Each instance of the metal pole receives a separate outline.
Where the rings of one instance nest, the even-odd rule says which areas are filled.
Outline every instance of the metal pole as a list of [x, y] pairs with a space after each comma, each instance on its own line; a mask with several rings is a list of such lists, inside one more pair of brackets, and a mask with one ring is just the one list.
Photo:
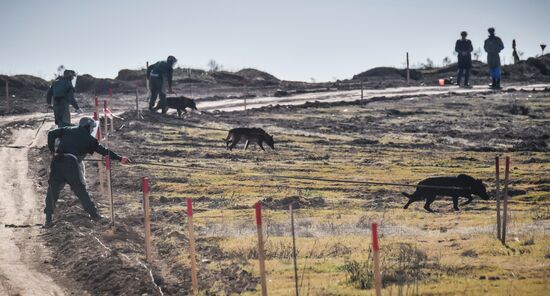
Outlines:
[[361, 80], [361, 102], [364, 98], [364, 94], [363, 90], [364, 90], [363, 84], [363, 80]]
[[289, 204], [289, 209], [291, 224], [292, 243], [293, 253], [294, 272], [295, 288], [296, 296], [299, 296], [298, 275], [297, 257], [296, 246], [295, 234], [294, 217], [292, 204]]

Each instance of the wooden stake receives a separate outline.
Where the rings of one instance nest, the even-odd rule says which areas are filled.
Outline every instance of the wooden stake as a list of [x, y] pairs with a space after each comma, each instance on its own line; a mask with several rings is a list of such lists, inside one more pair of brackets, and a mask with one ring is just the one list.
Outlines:
[[11, 99], [9, 95], [9, 83], [7, 77], [5, 80], [5, 87], [6, 105], [6, 113], [11, 113]]
[[136, 112], [136, 118], [137, 120], [141, 119], [139, 118], [140, 116], [139, 112], [138, 95], [138, 89], [136, 84], [135, 96]]
[[[104, 175], [103, 177], [104, 170], [104, 166], [103, 162], [100, 161], [98, 165], [98, 174], [100, 185], [100, 191], [102, 196], [105, 197], [105, 192]], [[94, 113], [94, 118], [98, 123], [96, 124], [99, 124], [99, 101], [97, 95], [95, 98], [95, 106], [96, 110]], [[99, 143], [100, 141], [101, 143], [101, 128], [98, 128], [96, 137]]]
[[406, 73], [407, 85], [410, 85], [410, 79], [409, 62], [409, 54], [407, 51], [406, 56]]
[[379, 252], [378, 235], [378, 227], [377, 223], [372, 223], [372, 232], [373, 254], [373, 260], [374, 274], [375, 284], [376, 296], [381, 296], [381, 288], [382, 284], [380, 270]]
[[292, 243], [293, 253], [294, 272], [295, 290], [296, 296], [299, 296], [298, 275], [297, 256], [296, 248], [295, 233], [294, 219], [293, 210], [292, 204], [289, 204], [289, 209], [291, 224]]
[[[149, 82], [149, 77], [147, 77], [147, 72], [149, 67], [149, 63], [147, 60], [146, 64], [145, 75], [146, 73], [145, 82], [147, 91], [149, 94], [150, 89]], [[137, 84], [136, 87], [137, 89]], [[136, 91], [137, 93], [137, 90]]]
[[188, 198], [187, 201], [188, 228], [189, 238], [189, 250], [191, 267], [192, 275], [192, 286], [194, 295], [198, 295], [198, 281], [196, 265], [195, 244], [193, 221], [192, 199]]
[[497, 155], [495, 158], [495, 167], [496, 189], [496, 193], [495, 191], [496, 199], [496, 212], [497, 234], [497, 239], [501, 239], [502, 238], [501, 233], [501, 209], [500, 205], [501, 203], [500, 190], [499, 163], [499, 158]]
[[[115, 225], [114, 206], [114, 202], [112, 193], [111, 178], [111, 163], [109, 154], [108, 154], [104, 157], [105, 159], [106, 168], [107, 182], [107, 193], [109, 197], [110, 207], [111, 222], [111, 226], [114, 227]], [[108, 143], [108, 139], [106, 142]]]
[[108, 124], [107, 107], [107, 102], [108, 101], [104, 100], [103, 108], [104, 114], [104, 135], [106, 139], [108, 136], [109, 129], [108, 128]]
[[151, 235], [150, 218], [149, 195], [149, 181], [148, 177], [143, 177], [142, 180], [143, 199], [144, 219], [145, 244], [146, 261], [150, 264], [152, 263], [152, 254]]
[[262, 211], [261, 202], [258, 201], [255, 205], [258, 240], [258, 254], [260, 273], [261, 282], [262, 296], [267, 296], [267, 287], [266, 278], [265, 265], [264, 244], [263, 240], [262, 217]]
[[364, 94], [363, 90], [364, 90], [363, 84], [363, 80], [361, 80], [361, 85], [360, 83], [361, 89], [361, 100], [362, 102], [364, 98]]
[[508, 197], [509, 175], [509, 165], [510, 161], [509, 156], [507, 156], [505, 162], [505, 178], [504, 182], [503, 203], [503, 214], [502, 221], [503, 219], [502, 226], [502, 235], [501, 240], [503, 244], [506, 244], [507, 221], [508, 211]]

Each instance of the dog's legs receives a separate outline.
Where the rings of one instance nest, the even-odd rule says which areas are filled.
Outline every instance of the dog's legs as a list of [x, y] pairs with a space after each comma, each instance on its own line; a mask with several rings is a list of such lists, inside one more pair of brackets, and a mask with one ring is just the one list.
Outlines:
[[435, 200], [435, 196], [432, 195], [427, 197], [426, 202], [424, 206], [424, 210], [425, 209], [430, 212], [434, 212], [430, 207], [430, 206]]
[[260, 148], [264, 151], [265, 151], [264, 146], [263, 148], [262, 142], [260, 139], [257, 143]]
[[458, 202], [458, 198], [460, 197], [456, 196], [454, 196], [452, 197], [453, 203], [453, 207], [455, 211], [459, 211]]
[[240, 140], [240, 138], [232, 138], [231, 142], [232, 140], [232, 142], [230, 146], [229, 147], [230, 152], [238, 143]]
[[245, 151], [248, 147], [249, 145], [249, 140], [246, 140], [245, 147], [244, 145], [244, 149]]
[[468, 195], [467, 197], [466, 195], [467, 201], [462, 204], [463, 206], [466, 205], [467, 205], [472, 202], [473, 198], [471, 195]]
[[177, 111], [178, 117], [181, 118], [182, 113], [181, 109], [178, 108]]
[[408, 209], [408, 208], [415, 200], [411, 198], [410, 197], [408, 201], [404, 207], [404, 209]]

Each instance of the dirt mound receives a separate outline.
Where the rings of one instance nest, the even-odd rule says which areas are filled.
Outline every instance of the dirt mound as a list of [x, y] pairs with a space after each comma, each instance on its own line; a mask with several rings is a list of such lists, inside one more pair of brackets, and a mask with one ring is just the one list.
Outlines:
[[[375, 78], [384, 79], [401, 79], [406, 78], [406, 70], [402, 69], [399, 69], [391, 67], [376, 67], [361, 73], [353, 76], [352, 80], [371, 79]], [[410, 79], [417, 80], [422, 78], [422, 74], [419, 70], [411, 69], [409, 71]]]
[[145, 69], [135, 70], [125, 69], [123, 69], [119, 71], [117, 76], [116, 76], [115, 80], [127, 81], [132, 82], [132, 81], [145, 80], [146, 76], [146, 72]]
[[218, 72], [214, 72], [210, 74], [216, 81], [217, 83], [230, 85], [235, 86], [242, 86], [246, 85], [248, 81], [245, 77], [238, 75], [237, 74], [225, 71], [220, 71]]
[[45, 80], [41, 78], [29, 75], [18, 75], [12, 76], [0, 75], [0, 81], [1, 79], [0, 87], [4, 88], [4, 81], [8, 79], [9, 87], [15, 89], [31, 88], [41, 90], [47, 90], [49, 87], [49, 83]]
[[115, 92], [127, 93], [135, 91], [135, 86], [128, 82], [110, 79], [96, 78], [88, 74], [83, 74], [85, 75], [78, 76], [76, 86], [75, 88], [78, 93], [86, 93], [84, 92], [99, 94], [108, 94], [110, 87], [114, 93]]
[[278, 85], [280, 82], [280, 80], [274, 76], [266, 72], [251, 68], [244, 68], [234, 73], [236, 74], [246, 78], [247, 79], [253, 84], [262, 85]]

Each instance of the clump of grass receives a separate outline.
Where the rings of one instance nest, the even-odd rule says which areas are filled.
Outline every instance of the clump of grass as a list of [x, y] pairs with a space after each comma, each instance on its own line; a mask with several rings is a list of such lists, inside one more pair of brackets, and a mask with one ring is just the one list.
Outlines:
[[534, 237], [530, 237], [530, 238], [523, 242], [522, 245], [523, 246], [527, 246], [534, 245], [535, 243]]
[[533, 220], [550, 220], [550, 205], [545, 205], [547, 206], [543, 208], [541, 207], [537, 207], [534, 212], [533, 215]]
[[478, 253], [474, 250], [471, 249], [464, 251], [461, 253], [461, 256], [466, 257], [470, 257], [474, 258], [478, 257]]
[[387, 246], [384, 250], [384, 255], [382, 264], [383, 268], [382, 281], [384, 286], [395, 284], [406, 284], [420, 281], [428, 277], [429, 275], [425, 270], [431, 267], [438, 266], [437, 261], [430, 261], [426, 253], [423, 251], [410, 244], [402, 243], [395, 243]]
[[372, 253], [370, 249], [369, 251], [367, 260], [363, 261], [354, 260], [347, 261], [338, 269], [345, 272], [348, 282], [358, 289], [369, 289], [373, 288], [374, 284], [374, 277], [372, 265]]

